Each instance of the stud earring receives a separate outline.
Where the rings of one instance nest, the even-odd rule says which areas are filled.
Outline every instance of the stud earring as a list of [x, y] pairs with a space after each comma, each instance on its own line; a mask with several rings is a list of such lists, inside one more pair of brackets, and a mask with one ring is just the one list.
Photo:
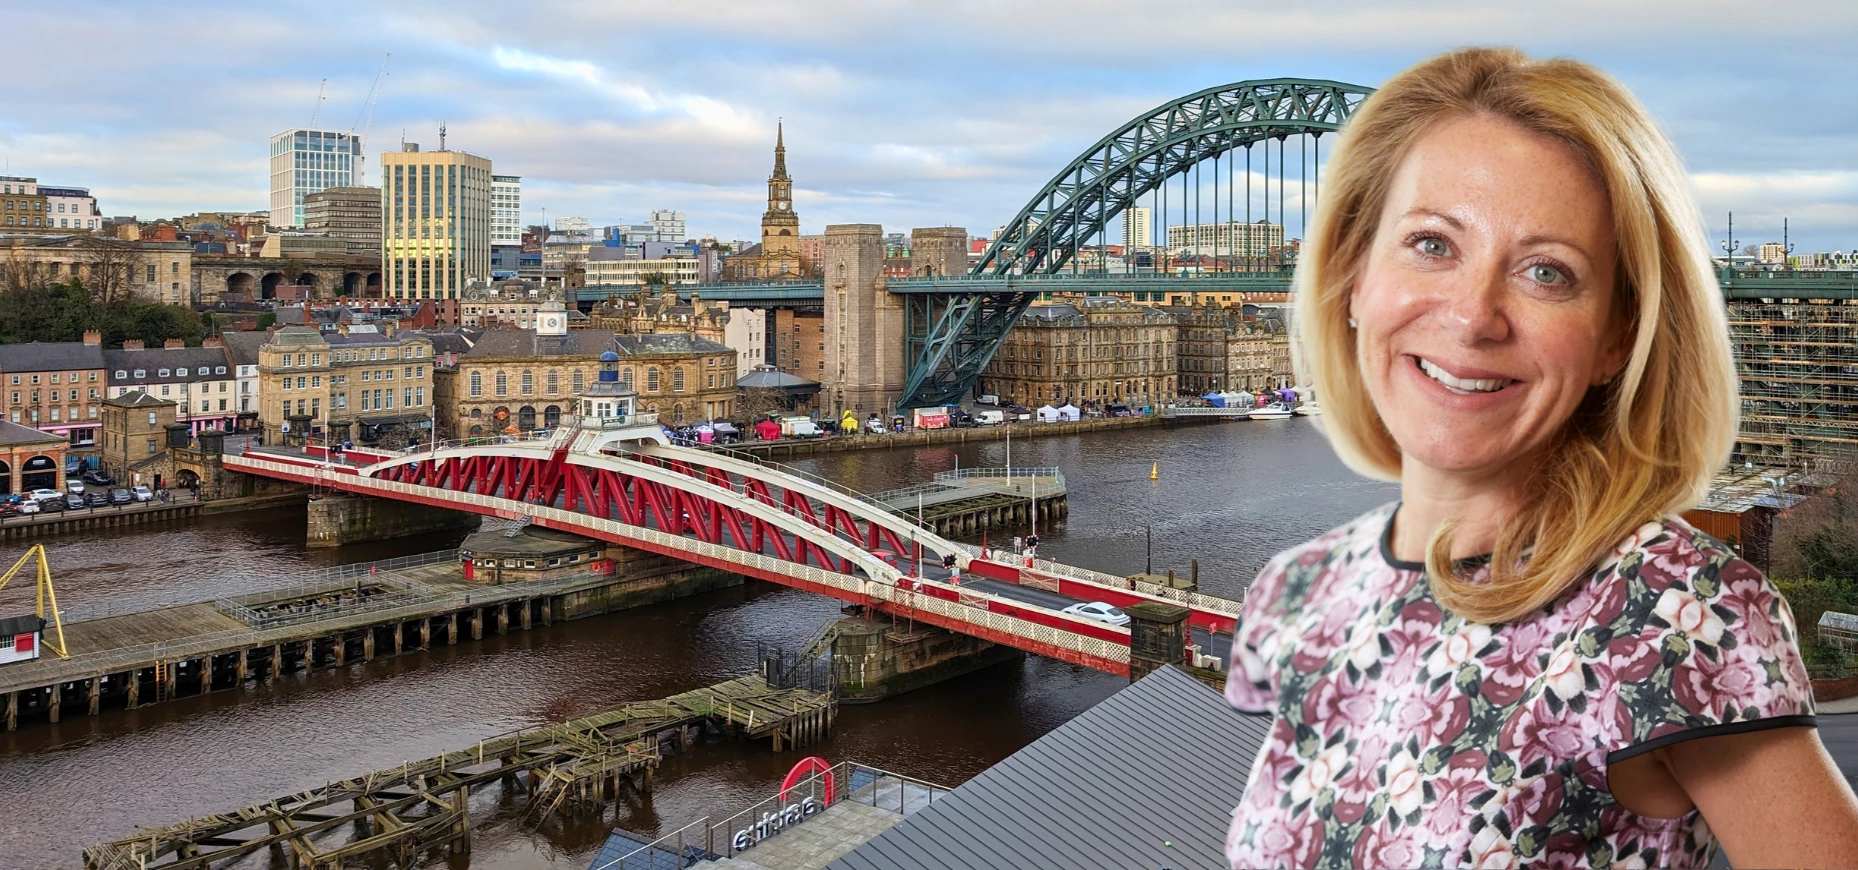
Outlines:
[[1358, 327], [1358, 323], [1356, 319], [1350, 316], [1347, 321], [1349, 328], [1353, 329]]

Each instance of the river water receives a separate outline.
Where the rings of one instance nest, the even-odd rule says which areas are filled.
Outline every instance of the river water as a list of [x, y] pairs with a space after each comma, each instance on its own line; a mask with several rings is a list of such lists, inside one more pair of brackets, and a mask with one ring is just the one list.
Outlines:
[[[0, 792], [12, 795], [0, 831], [0, 866], [77, 868], [83, 845], [130, 835], [137, 825], [158, 825], [237, 808], [308, 787], [470, 745], [483, 737], [708, 685], [753, 670], [756, 640], [797, 645], [839, 611], [836, 601], [753, 581], [744, 587], [603, 616], [129, 711], [116, 710], [0, 735]], [[1069, 488], [1069, 517], [1040, 531], [1042, 555], [1115, 574], [1143, 570], [1151, 532], [1153, 569], [1186, 572], [1197, 558], [1204, 591], [1234, 596], [1270, 556], [1395, 497], [1394, 487], [1356, 477], [1336, 460], [1310, 419], [1203, 424], [1012, 441], [1012, 465], [1061, 467]], [[61, 603], [68, 610], [121, 601], [197, 600], [279, 583], [300, 570], [455, 547], [461, 532], [320, 551], [304, 547], [304, 511], [284, 509], [60, 538], [48, 543]], [[962, 782], [1116, 691], [1124, 680], [1030, 656], [878, 704], [843, 708], [831, 738], [806, 750], [832, 761], [854, 760], [952, 786]], [[708, 814], [723, 815], [770, 795], [799, 754], [769, 752], [766, 743], [720, 743], [665, 763], [652, 796], [625, 804], [616, 823], [639, 832], [668, 830]], [[585, 867], [616, 819], [530, 828], [509, 812], [474, 830], [474, 851], [451, 866], [493, 870]], [[792, 464], [868, 493], [925, 481], [937, 471], [1006, 464], [1004, 441], [966, 445], [828, 454]], [[244, 866], [270, 866], [261, 855]]]

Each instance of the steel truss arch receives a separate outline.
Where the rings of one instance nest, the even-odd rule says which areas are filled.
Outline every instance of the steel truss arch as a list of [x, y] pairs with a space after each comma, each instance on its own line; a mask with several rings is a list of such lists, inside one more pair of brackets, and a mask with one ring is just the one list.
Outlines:
[[1157, 107], [1106, 136], [1060, 171], [1025, 205], [989, 247], [971, 274], [994, 275], [1052, 273], [1070, 261], [1074, 248], [1102, 232], [1109, 220], [1169, 179], [1202, 162], [1235, 149], [1299, 134], [1319, 135], [1339, 131], [1373, 89], [1336, 81], [1285, 78], [1246, 81], [1210, 88]]

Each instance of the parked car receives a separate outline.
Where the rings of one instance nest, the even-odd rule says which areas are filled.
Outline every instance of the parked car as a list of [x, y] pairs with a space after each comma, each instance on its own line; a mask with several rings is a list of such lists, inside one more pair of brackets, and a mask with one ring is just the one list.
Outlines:
[[65, 510], [65, 503], [62, 496], [53, 496], [40, 499], [35, 499], [39, 512], [44, 513], [61, 512]]
[[92, 507], [108, 506], [110, 503], [110, 497], [107, 491], [100, 489], [91, 489], [84, 497], [87, 506]]
[[85, 487], [84, 483], [77, 479], [68, 479], [66, 485], [67, 493], [71, 494], [82, 495], [85, 491]]
[[989, 408], [987, 409], [980, 409], [973, 415], [973, 419], [980, 425], [998, 425], [1004, 423], [1007, 418], [1002, 410]]
[[866, 422], [866, 431], [872, 434], [886, 434], [888, 430], [886, 426], [878, 415], [872, 414]]
[[107, 474], [97, 470], [85, 471], [81, 478], [88, 484], [100, 487], [108, 487], [113, 483], [113, 479]]
[[111, 503], [117, 505], [124, 505], [129, 504], [135, 499], [128, 489], [120, 488], [116, 488], [109, 491], [109, 498]]
[[0, 502], [0, 518], [15, 516], [20, 513], [18, 503], [12, 502]]
[[79, 493], [72, 493], [65, 496], [63, 501], [67, 510], [83, 510], [88, 506], [85, 496]]
[[41, 513], [41, 508], [38, 502], [32, 499], [23, 499], [17, 504], [18, 513], [22, 515], [34, 515]]
[[1085, 602], [1066, 607], [1060, 612], [1114, 625], [1124, 626], [1129, 624], [1130, 618], [1119, 609], [1105, 602]]
[[28, 494], [31, 499], [42, 502], [51, 499], [58, 499], [62, 498], [63, 493], [53, 489], [35, 489]]
[[949, 414], [949, 427], [954, 428], [975, 428], [981, 425], [974, 417], [966, 412], [956, 409], [952, 409]]
[[146, 485], [138, 485], [129, 490], [135, 502], [150, 502], [154, 500], [155, 496], [151, 489]]

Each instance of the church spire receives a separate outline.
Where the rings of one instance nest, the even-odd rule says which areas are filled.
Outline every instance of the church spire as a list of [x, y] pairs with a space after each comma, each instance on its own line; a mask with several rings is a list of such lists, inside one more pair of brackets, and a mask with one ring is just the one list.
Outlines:
[[785, 161], [784, 134], [783, 123], [777, 120], [777, 143], [775, 149], [775, 160], [773, 174], [770, 181], [778, 180], [783, 181], [789, 180], [787, 173]]

